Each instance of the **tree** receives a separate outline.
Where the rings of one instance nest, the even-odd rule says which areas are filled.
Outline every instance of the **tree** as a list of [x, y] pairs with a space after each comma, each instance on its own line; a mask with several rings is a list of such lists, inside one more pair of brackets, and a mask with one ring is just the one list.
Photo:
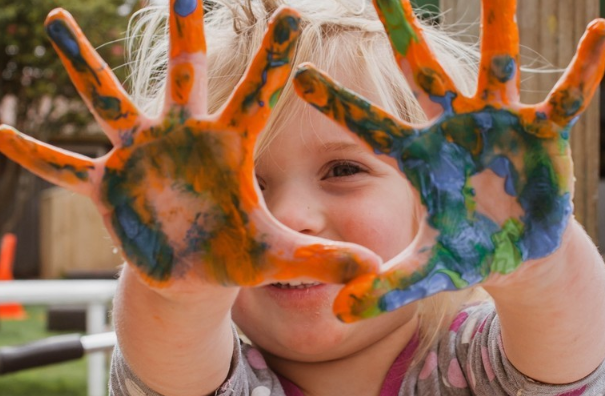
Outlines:
[[[118, 76], [123, 82], [125, 71], [121, 66], [124, 62], [124, 31], [137, 0], [35, 0], [34, 5], [29, 1], [0, 0], [0, 109], [4, 103], [5, 119], [0, 121], [9, 122], [18, 129], [43, 141], [56, 141], [66, 137], [91, 141], [106, 141], [75, 90], [45, 34], [44, 23], [47, 14], [54, 8], [61, 7], [71, 12], [92, 44], [98, 47], [99, 52], [109, 65], [115, 69]], [[33, 178], [9, 160], [0, 155], [0, 234], [11, 230], [17, 222], [21, 208], [20, 204], [32, 191]]]

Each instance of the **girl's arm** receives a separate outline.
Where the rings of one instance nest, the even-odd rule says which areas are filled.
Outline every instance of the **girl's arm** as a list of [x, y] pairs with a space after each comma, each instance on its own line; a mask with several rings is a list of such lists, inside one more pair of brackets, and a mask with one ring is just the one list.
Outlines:
[[111, 235], [128, 263], [115, 302], [119, 346], [135, 374], [153, 389], [170, 395], [211, 392], [226, 378], [233, 349], [233, 336], [228, 312], [237, 293], [235, 286], [256, 286], [280, 280], [307, 278], [330, 283], [342, 283], [376, 268], [379, 257], [362, 247], [326, 241], [297, 233], [278, 223], [265, 208], [254, 178], [254, 146], [290, 74], [296, 40], [300, 33], [300, 18], [294, 10], [285, 7], [279, 8], [268, 22], [267, 33], [242, 78], [223, 107], [213, 115], [208, 114], [206, 83], [208, 73], [202, 1], [170, 0], [169, 43], [164, 107], [158, 118], [151, 119], [140, 111], [87, 40], [71, 16], [64, 10], [55, 10], [47, 17], [46, 30], [74, 84], [114, 147], [106, 156], [94, 159], [64, 151], [26, 136], [7, 126], [0, 126], [0, 152], [50, 182], [90, 197], [97, 206]]
[[[233, 350], [233, 332], [230, 317], [230, 309], [239, 289], [207, 285], [200, 285], [199, 291], [183, 295], [173, 296], [163, 294], [145, 285], [128, 265], [122, 270], [117, 293], [115, 298], [113, 315], [120, 348], [126, 362], [143, 383], [156, 392], [173, 396], [204, 395], [213, 393], [225, 379], [229, 371]], [[124, 373], [114, 373], [114, 375], [124, 375]]]
[[565, 233], [562, 246], [548, 258], [525, 263], [528, 267], [522, 272], [513, 274], [492, 285], [483, 286], [494, 298], [501, 324], [504, 349], [507, 357], [516, 368], [527, 376], [540, 382], [558, 384], [574, 382], [585, 377], [597, 368], [605, 358], [605, 266], [598, 250], [579, 223], [572, 220]]
[[395, 57], [426, 113], [434, 116], [427, 124], [414, 125], [397, 118], [349, 91], [309, 64], [299, 71], [295, 81], [298, 94], [319, 110], [363, 139], [375, 152], [395, 158], [414, 190], [425, 215], [416, 238], [408, 248], [389, 263], [383, 273], [358, 278], [345, 286], [337, 298], [334, 308], [341, 319], [352, 321], [376, 315], [443, 291], [456, 290], [481, 284], [493, 294], [501, 318], [505, 350], [512, 363], [525, 374], [542, 382], [563, 383], [578, 380], [597, 368], [605, 357], [605, 269], [597, 249], [573, 217], [574, 176], [569, 140], [573, 125], [588, 104], [605, 71], [605, 20], [599, 18], [590, 24], [569, 67], [543, 102], [533, 105], [520, 104], [520, 61], [515, 0], [483, 0], [481, 56], [476, 94], [468, 96], [459, 90], [431, 49], [409, 1], [373, 0], [390, 39]]

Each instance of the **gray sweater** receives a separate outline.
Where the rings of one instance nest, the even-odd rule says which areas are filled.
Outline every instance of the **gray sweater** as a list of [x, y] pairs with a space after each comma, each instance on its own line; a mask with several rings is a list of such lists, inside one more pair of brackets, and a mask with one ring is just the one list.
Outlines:
[[[583, 380], [567, 385], [549, 385], [536, 382], [517, 371], [506, 358], [502, 346], [499, 321], [492, 304], [485, 303], [465, 308], [459, 313], [444, 336], [433, 345], [423, 361], [410, 367], [410, 363], [418, 342], [414, 338], [395, 361], [384, 381], [380, 396], [409, 395], [433, 396], [438, 395], [502, 395], [605, 396], [605, 363]], [[280, 377], [268, 368], [259, 351], [253, 347], [238, 340], [233, 356], [230, 374], [222, 386], [216, 391], [214, 395], [235, 396], [304, 396], [303, 392], [288, 380]], [[117, 396], [162, 396], [143, 384], [129, 368], [117, 346], [113, 357], [110, 380], [110, 394]]]

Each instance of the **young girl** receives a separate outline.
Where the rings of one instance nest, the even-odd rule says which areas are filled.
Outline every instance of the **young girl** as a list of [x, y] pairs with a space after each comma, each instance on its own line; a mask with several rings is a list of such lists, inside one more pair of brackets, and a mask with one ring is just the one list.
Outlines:
[[[375, 1], [393, 42], [393, 51], [373, 8], [336, 0], [296, 1], [297, 13], [279, 8], [279, 0], [206, 3], [205, 32], [201, 30], [201, 3], [181, 0], [147, 12], [131, 35], [140, 38], [132, 83], [138, 107], [123, 93], [67, 15], [60, 11], [50, 15], [46, 28], [81, 93], [117, 148], [101, 160], [70, 156], [4, 128], [0, 136], [0, 150], [50, 180], [93, 197], [130, 265], [124, 266], [113, 314], [119, 339], [112, 366], [110, 390], [113, 395], [493, 395], [597, 395], [605, 393], [605, 268], [595, 246], [570, 214], [573, 182], [565, 133], [590, 96], [602, 71], [603, 22], [592, 26], [578, 61], [541, 107], [531, 108], [518, 104], [518, 55], [515, 51], [514, 1], [484, 1], [484, 46], [477, 74], [473, 53], [433, 28], [420, 29], [411, 19], [409, 2]], [[309, 60], [370, 102], [350, 94], [308, 65], [296, 75], [297, 92], [336, 123], [296, 97], [288, 67]], [[436, 293], [470, 286], [482, 283], [494, 301], [470, 304], [472, 291]], [[267, 208], [289, 230], [274, 221], [255, 197], [252, 165]], [[555, 145], [544, 151], [538, 143], [556, 134]], [[242, 343], [234, 329], [234, 322], [252, 343]], [[388, 262], [377, 275], [378, 258], [360, 244]], [[253, 159], [251, 148], [263, 127]], [[161, 31], [166, 18], [170, 26], [168, 36]], [[424, 40], [440, 60], [435, 63]], [[141, 112], [160, 117], [150, 122]], [[207, 57], [202, 35], [209, 37]]]

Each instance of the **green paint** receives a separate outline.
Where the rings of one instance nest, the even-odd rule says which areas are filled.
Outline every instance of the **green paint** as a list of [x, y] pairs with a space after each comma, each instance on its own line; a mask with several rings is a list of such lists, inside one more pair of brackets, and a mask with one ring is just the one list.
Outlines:
[[491, 236], [495, 246], [494, 256], [491, 265], [491, 271], [503, 274], [508, 274], [514, 271], [522, 262], [521, 252], [517, 245], [524, 231], [524, 227], [522, 223], [516, 219], [510, 217], [503, 225], [501, 231]]
[[467, 178], [462, 192], [464, 199], [465, 206], [469, 217], [470, 217], [471, 213], [475, 213], [477, 205], [475, 199], [475, 191], [471, 184], [471, 179], [467, 175]]
[[78, 171], [74, 166], [70, 165], [62, 165], [51, 162], [48, 162], [48, 165], [58, 171], [66, 171], [72, 174], [80, 180], [83, 181], [87, 181], [89, 180], [89, 176], [88, 171], [94, 169], [93, 167], [89, 167], [88, 170], [82, 171], [83, 170]]
[[407, 54], [409, 46], [412, 40], [418, 42], [418, 38], [411, 25], [405, 17], [405, 13], [401, 6], [400, 0], [378, 0], [377, 3], [384, 18], [386, 26], [386, 29], [391, 39], [393, 45], [397, 52], [404, 56]]
[[273, 109], [277, 103], [281, 94], [283, 90], [283, 87], [274, 92], [271, 96], [269, 100], [269, 105], [271, 109]]
[[461, 289], [469, 286], [468, 282], [465, 281], [458, 272], [446, 269], [442, 269], [435, 272], [438, 273], [442, 273], [448, 276], [449, 277], [456, 288]]

